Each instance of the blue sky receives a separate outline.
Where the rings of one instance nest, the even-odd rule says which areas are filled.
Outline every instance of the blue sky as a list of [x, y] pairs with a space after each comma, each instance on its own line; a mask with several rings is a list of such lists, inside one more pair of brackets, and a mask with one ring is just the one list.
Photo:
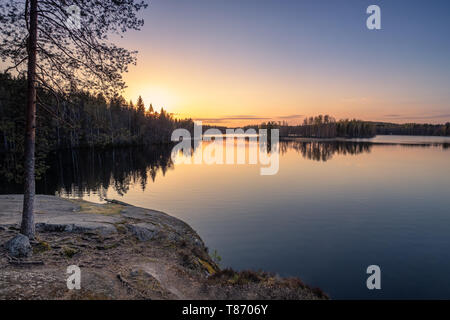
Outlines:
[[[338, 117], [351, 117], [402, 122], [411, 121], [441, 122], [450, 120], [450, 43], [448, 35], [450, 28], [450, 1], [438, 0], [429, 1], [405, 0], [376, 1], [352, 0], [153, 0], [143, 15], [146, 23], [142, 31], [129, 34], [122, 40], [126, 46], [140, 51], [138, 66], [127, 76], [129, 85], [127, 93], [133, 100], [137, 94], [142, 94], [146, 102], [164, 106], [176, 114], [211, 119], [249, 120], [248, 118], [285, 117], [329, 113]], [[373, 31], [366, 28], [366, 9], [372, 3], [381, 7], [382, 30]]]
[[[362, 119], [402, 122], [450, 122], [450, 42], [448, 34], [450, 29], [450, 1], [440, 0], [423, 1], [412, 0], [165, 0], [152, 0], [148, 9], [141, 13], [146, 23], [140, 32], [129, 32], [122, 39], [112, 38], [126, 48], [139, 51], [137, 67], [132, 67], [125, 77], [128, 87], [124, 94], [127, 98], [135, 100], [141, 94], [147, 106], [151, 103], [157, 108], [163, 107], [181, 117], [192, 117], [210, 122], [237, 124], [268, 119], [287, 119], [291, 122], [301, 122], [303, 117], [327, 113], [339, 118], [354, 117]], [[367, 7], [373, 3], [381, 7], [381, 30], [366, 29]]]

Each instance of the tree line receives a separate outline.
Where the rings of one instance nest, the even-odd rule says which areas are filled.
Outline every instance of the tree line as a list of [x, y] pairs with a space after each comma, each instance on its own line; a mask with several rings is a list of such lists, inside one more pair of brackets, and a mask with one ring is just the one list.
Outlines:
[[377, 134], [384, 135], [410, 135], [433, 136], [450, 136], [450, 122], [443, 124], [428, 124], [408, 123], [404, 124], [386, 123], [375, 123], [376, 129]]
[[368, 138], [376, 136], [376, 127], [374, 123], [353, 119], [354, 120], [345, 119], [337, 121], [334, 117], [327, 115], [319, 115], [314, 117], [308, 117], [304, 119], [303, 124], [295, 126], [290, 126], [286, 121], [280, 122], [269, 121], [261, 124], [257, 127], [270, 130], [275, 128], [280, 130], [280, 137], [286, 137], [291, 136], [313, 138], [334, 138], [338, 137], [347, 138]]
[[327, 115], [317, 115], [319, 116], [305, 118], [301, 125], [293, 126], [288, 125], [287, 121], [279, 122], [271, 121], [263, 123], [258, 126], [249, 126], [245, 128], [258, 128], [269, 129], [276, 128], [280, 130], [280, 137], [295, 136], [313, 138], [334, 138], [338, 137], [347, 138], [370, 138], [379, 135], [411, 135], [434, 136], [450, 136], [450, 122], [443, 124], [426, 124], [412, 123], [400, 124], [357, 120], [344, 119], [337, 121], [334, 117]]
[[[160, 111], [155, 111], [151, 103], [147, 109], [143, 100], [140, 96], [135, 104], [131, 101], [127, 102], [121, 95], [108, 100], [100, 94], [96, 95], [81, 91], [73, 91], [63, 97], [48, 91], [44, 88], [38, 87], [39, 99], [37, 104], [38, 108], [36, 126], [36, 167], [38, 176], [46, 169], [45, 160], [48, 153], [54, 150], [87, 147], [133, 146], [170, 143], [173, 130], [177, 128], [184, 128], [193, 131], [193, 121], [189, 119], [184, 120], [176, 119], [162, 107]], [[0, 152], [4, 155], [0, 170], [11, 179], [18, 179], [23, 168], [22, 162], [24, 141], [23, 130], [25, 123], [26, 79], [20, 78], [14, 78], [6, 74], [0, 74]]]
[[[51, 150], [68, 148], [89, 147], [124, 146], [169, 143], [172, 131], [177, 128], [185, 128], [190, 130], [194, 127], [191, 119], [184, 120], [176, 119], [172, 115], [162, 108], [159, 112], [154, 110], [151, 104], [146, 108], [143, 100], [140, 96], [135, 104], [131, 101], [127, 102], [122, 96], [116, 96], [108, 101], [100, 94], [95, 96], [83, 91], [73, 91], [65, 97], [56, 97], [42, 88], [38, 88], [40, 98], [38, 102], [37, 130], [39, 133], [37, 147], [41, 149]], [[25, 100], [25, 91], [26, 83], [25, 79], [16, 78], [0, 73], [0, 151], [5, 152], [20, 152], [22, 148]]]

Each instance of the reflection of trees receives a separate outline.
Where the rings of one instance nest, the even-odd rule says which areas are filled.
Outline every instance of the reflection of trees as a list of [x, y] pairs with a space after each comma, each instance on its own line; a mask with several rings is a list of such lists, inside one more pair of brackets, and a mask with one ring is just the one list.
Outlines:
[[[118, 194], [125, 194], [129, 189], [131, 183], [139, 183], [143, 190], [146, 188], [149, 177], [154, 181], [159, 170], [164, 176], [168, 169], [172, 169], [174, 165], [170, 156], [171, 147], [165, 146], [153, 146], [151, 147], [114, 149], [98, 152], [94, 150], [82, 150], [63, 152], [59, 153], [54, 157], [58, 159], [57, 165], [52, 165], [53, 168], [61, 167], [65, 168], [58, 176], [59, 180], [49, 184], [54, 185], [59, 192], [80, 196], [84, 193], [99, 192], [101, 197], [101, 191], [106, 190], [111, 186]], [[72, 170], [67, 170], [67, 168], [72, 168]]]
[[[45, 163], [48, 168], [46, 172], [41, 174], [41, 178], [37, 182], [37, 193], [50, 194], [60, 193], [75, 196], [94, 193], [104, 198], [107, 189], [112, 188], [119, 194], [126, 194], [132, 184], [139, 184], [143, 190], [149, 187], [148, 180], [155, 181], [158, 174], [164, 176], [167, 171], [175, 168], [171, 158], [172, 145], [155, 145], [141, 148], [133, 147], [101, 150], [91, 149], [70, 149], [51, 154]], [[450, 143], [434, 144], [399, 144], [346, 141], [326, 140], [293, 140], [289, 141], [281, 141], [278, 145], [281, 154], [286, 154], [292, 149], [308, 159], [318, 161], [329, 161], [335, 154], [344, 155], [353, 155], [371, 152], [372, 147], [387, 145], [399, 145], [412, 148], [424, 148], [439, 147], [447, 151], [450, 147]], [[14, 175], [14, 161], [10, 160], [13, 155], [3, 154], [0, 158], [0, 193], [20, 193], [24, 191], [21, 184], [6, 180], [7, 174]], [[260, 147], [265, 152], [270, 153], [272, 148], [270, 139]], [[198, 146], [193, 143], [192, 154]], [[245, 144], [248, 148], [248, 140]]]
[[[173, 169], [174, 165], [171, 158], [171, 146], [156, 145], [137, 148], [119, 148], [103, 150], [87, 149], [77, 149], [60, 151], [50, 155], [47, 162], [49, 168], [37, 183], [37, 192], [47, 194], [61, 193], [76, 196], [93, 193], [98, 193], [100, 197], [104, 197], [105, 191], [110, 187], [120, 194], [125, 194], [132, 183], [139, 183], [144, 190], [149, 179], [155, 180], [157, 174], [165, 174], [169, 169]], [[0, 188], [1, 193], [9, 193], [20, 192], [21, 185], [9, 184]]]
[[331, 159], [334, 154], [348, 155], [349, 154], [353, 155], [356, 154], [367, 153], [371, 151], [373, 144], [369, 143], [361, 142], [337, 141], [282, 141], [280, 149], [282, 154], [286, 153], [290, 149], [294, 150], [301, 154], [305, 158], [317, 161], [326, 161]]
[[[103, 149], [87, 148], [67, 149], [50, 153], [43, 163], [42, 173], [36, 183], [37, 193], [46, 194], [53, 194], [57, 193], [78, 196], [85, 194], [96, 193], [102, 198], [108, 188], [112, 188], [119, 194], [126, 194], [132, 184], [139, 184], [143, 190], [148, 186], [149, 179], [154, 182], [158, 174], [164, 176], [167, 171], [175, 168], [170, 155], [174, 145], [166, 144], [159, 144], [146, 146]], [[11, 177], [17, 176], [15, 167], [14, 154], [10, 153], [0, 159], [0, 194], [8, 194], [23, 193], [23, 188], [18, 178], [15, 182]], [[199, 146], [193, 144], [192, 153]]]

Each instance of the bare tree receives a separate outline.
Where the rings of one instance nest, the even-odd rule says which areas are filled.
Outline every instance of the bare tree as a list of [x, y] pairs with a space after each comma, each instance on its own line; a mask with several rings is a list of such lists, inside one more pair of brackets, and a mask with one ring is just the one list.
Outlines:
[[144, 21], [137, 16], [139, 11], [147, 6], [146, 1], [136, 0], [0, 0], [0, 57], [9, 67], [3, 72], [10, 72], [26, 77], [28, 83], [26, 109], [25, 149], [24, 160], [24, 201], [21, 233], [33, 239], [35, 231], [34, 225], [35, 167], [36, 104], [40, 102], [35, 91], [38, 86], [61, 96], [75, 89], [83, 89], [94, 93], [101, 92], [107, 97], [111, 97], [126, 86], [121, 75], [128, 70], [128, 65], [136, 63], [136, 53], [116, 46], [110, 40], [111, 35], [123, 33], [130, 29], [139, 30]]

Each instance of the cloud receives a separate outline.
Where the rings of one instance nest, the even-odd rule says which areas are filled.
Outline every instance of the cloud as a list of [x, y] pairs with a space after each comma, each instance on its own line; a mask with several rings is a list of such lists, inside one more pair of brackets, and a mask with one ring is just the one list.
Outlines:
[[369, 102], [369, 99], [365, 97], [347, 97], [349, 98], [345, 98], [341, 99], [342, 102], [347, 103], [364, 103]]
[[387, 114], [383, 116], [383, 117], [391, 119], [404, 119], [413, 120], [432, 119], [446, 119], [450, 118], [450, 114], [445, 114], [429, 115], [411, 115], [391, 114]]
[[250, 120], [267, 121], [277, 119], [281, 119], [285, 120], [302, 118], [305, 116], [297, 114], [293, 114], [295, 115], [280, 116], [270, 117], [265, 117], [253, 115], [233, 115], [224, 117], [208, 118], [195, 118], [194, 120], [198, 121], [202, 121], [206, 123], [212, 123], [217, 122], [217, 123], [233, 121]]
[[284, 119], [286, 120], [290, 119], [294, 119], [303, 118], [304, 116], [305, 115], [301, 115], [296, 114], [296, 115], [280, 116], [276, 118], [280, 119]]
[[234, 115], [225, 117], [209, 118], [196, 118], [193, 120], [202, 121], [206, 121], [204, 122], [210, 121], [214, 121], [219, 122], [237, 120], [269, 120], [272, 118], [253, 116], [255, 115]]

